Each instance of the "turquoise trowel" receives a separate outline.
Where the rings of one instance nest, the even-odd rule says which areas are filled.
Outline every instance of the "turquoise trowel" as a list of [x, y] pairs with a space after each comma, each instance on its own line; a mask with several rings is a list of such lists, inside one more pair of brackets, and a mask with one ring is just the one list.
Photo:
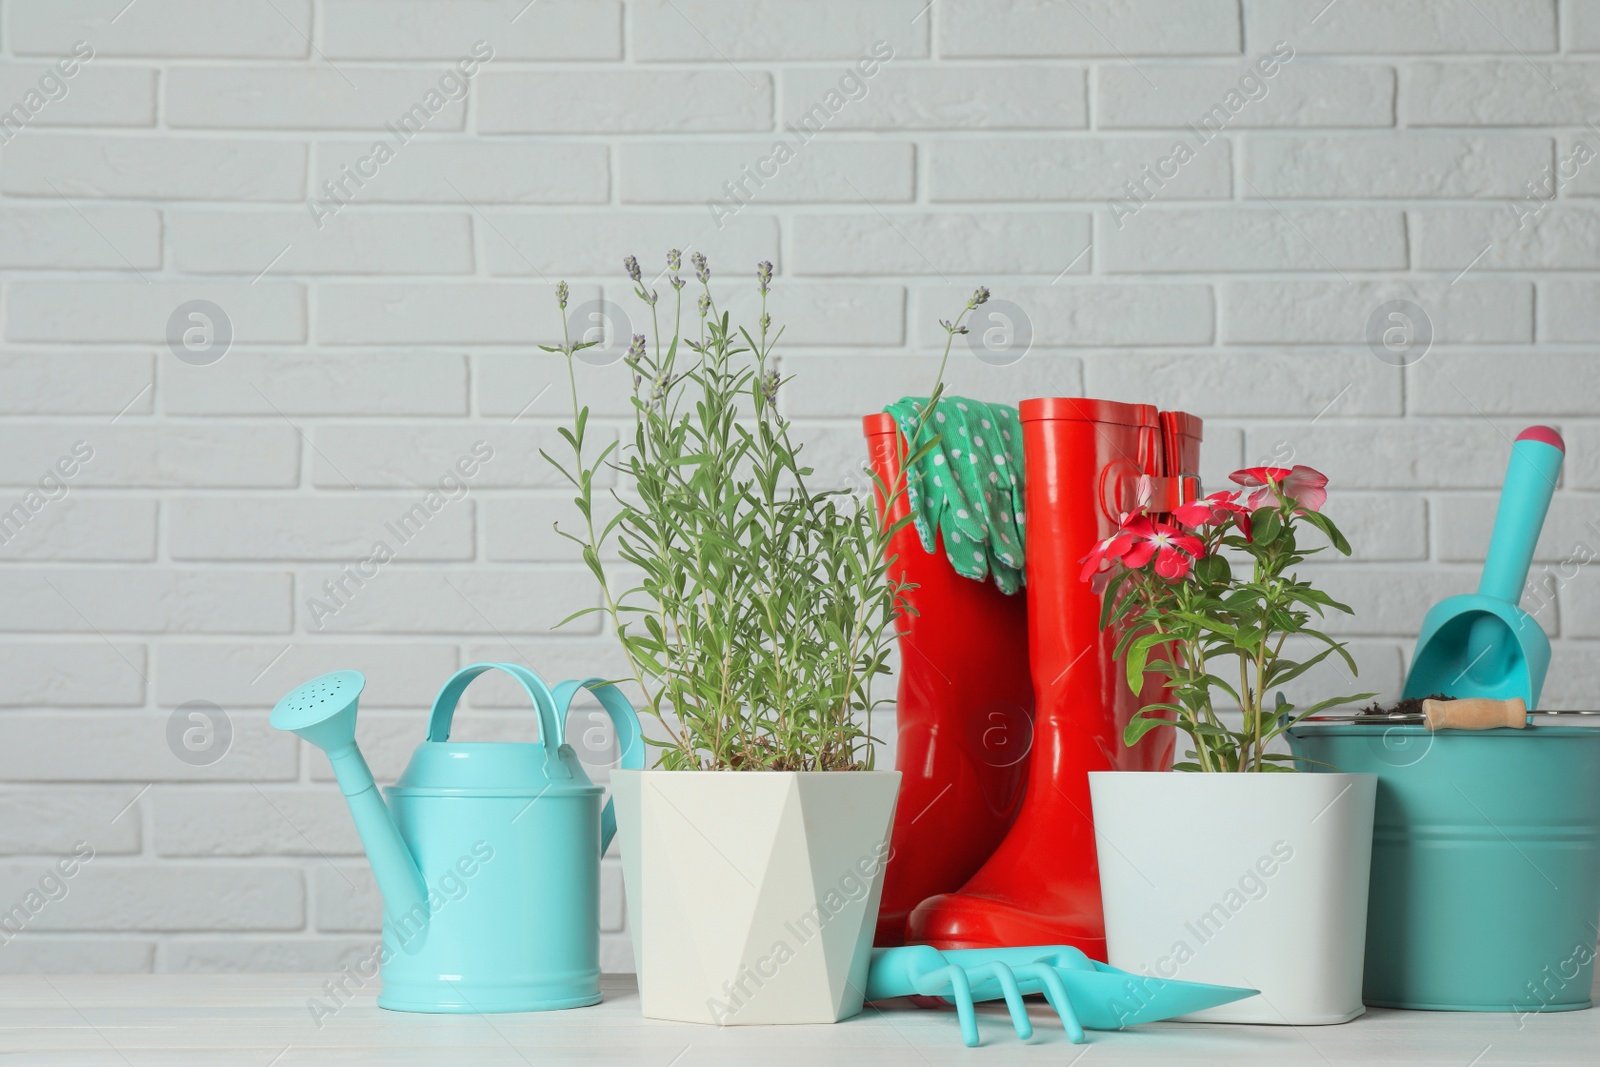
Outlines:
[[1450, 597], [1431, 608], [1425, 616], [1402, 695], [1408, 699], [1440, 694], [1461, 698], [1522, 699], [1530, 709], [1537, 706], [1551, 656], [1549, 640], [1537, 621], [1518, 606], [1537, 542], [1563, 462], [1565, 445], [1555, 429], [1538, 425], [1524, 430], [1514, 442], [1478, 592]]

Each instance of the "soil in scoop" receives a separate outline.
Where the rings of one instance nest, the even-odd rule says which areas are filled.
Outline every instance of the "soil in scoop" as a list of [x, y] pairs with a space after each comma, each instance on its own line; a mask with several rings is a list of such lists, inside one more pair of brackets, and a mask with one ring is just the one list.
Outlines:
[[1387, 708], [1381, 706], [1376, 702], [1360, 710], [1357, 715], [1362, 716], [1385, 717], [1396, 715], [1410, 715], [1419, 717], [1423, 715], [1423, 700], [1446, 701], [1456, 699], [1442, 694], [1434, 694], [1424, 698], [1406, 698]]

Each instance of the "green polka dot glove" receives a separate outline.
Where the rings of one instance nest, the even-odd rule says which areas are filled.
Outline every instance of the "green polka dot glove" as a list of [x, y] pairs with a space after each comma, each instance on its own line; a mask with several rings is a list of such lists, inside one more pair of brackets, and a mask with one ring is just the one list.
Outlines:
[[[1015, 409], [960, 397], [943, 397], [923, 427], [916, 447], [937, 437], [939, 441], [908, 474], [908, 497], [915, 525], [925, 551], [934, 552], [937, 532], [942, 534], [946, 554], [958, 575], [982, 581], [990, 577], [1004, 593], [1013, 593], [1024, 585], [1024, 467], [1020, 423]], [[884, 409], [895, 419], [903, 439], [910, 441], [927, 398], [906, 397]]]

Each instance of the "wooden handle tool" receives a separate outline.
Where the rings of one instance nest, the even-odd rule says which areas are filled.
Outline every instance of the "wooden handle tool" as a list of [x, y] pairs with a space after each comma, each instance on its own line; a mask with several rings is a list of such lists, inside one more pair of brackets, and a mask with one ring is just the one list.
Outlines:
[[1527, 723], [1527, 709], [1522, 697], [1508, 699], [1468, 698], [1444, 701], [1428, 699], [1423, 701], [1424, 723], [1430, 731], [1446, 728], [1466, 730], [1483, 730], [1497, 728], [1524, 729]]

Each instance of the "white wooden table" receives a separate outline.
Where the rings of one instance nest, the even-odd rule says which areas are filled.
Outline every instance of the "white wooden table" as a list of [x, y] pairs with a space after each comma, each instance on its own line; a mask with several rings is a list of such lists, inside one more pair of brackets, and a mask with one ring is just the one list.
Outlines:
[[836, 1026], [715, 1027], [653, 1022], [640, 1017], [632, 975], [606, 976], [604, 1004], [590, 1008], [550, 1013], [484, 1016], [416, 1015], [379, 1010], [370, 986], [317, 1027], [306, 1002], [319, 994], [327, 975], [134, 975], [130, 976], [9, 976], [0, 978], [0, 1064], [130, 1067], [297, 1067], [328, 1064], [462, 1065], [468, 1067], [633, 1064], [661, 1066], [803, 1064], [941, 1067], [946, 1064], [1196, 1064], [1429, 1064], [1470, 1067], [1510, 1064], [1600, 1063], [1600, 1010], [1534, 1016], [1373, 1011], [1342, 1026], [1306, 1028], [1155, 1024], [1124, 1032], [1090, 1032], [1087, 1045], [1072, 1046], [1043, 1004], [1032, 1010], [1037, 1032], [1029, 1042], [1018, 1042], [1000, 1006], [981, 1007], [982, 1047], [963, 1048], [953, 1014], [896, 1003]]

